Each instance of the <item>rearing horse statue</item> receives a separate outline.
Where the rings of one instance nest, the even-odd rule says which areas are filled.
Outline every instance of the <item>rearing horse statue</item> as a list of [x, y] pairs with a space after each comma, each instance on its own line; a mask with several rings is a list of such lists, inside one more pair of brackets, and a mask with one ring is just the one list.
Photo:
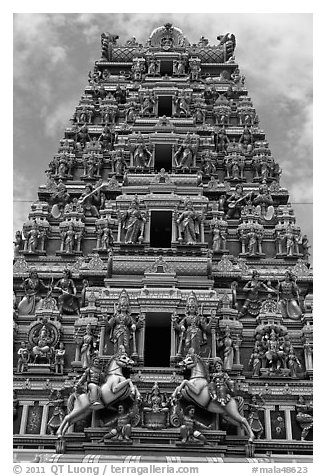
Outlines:
[[230, 397], [229, 401], [223, 406], [212, 399], [209, 390], [209, 374], [206, 365], [198, 355], [194, 353], [194, 349], [189, 349], [187, 356], [178, 364], [187, 369], [191, 369], [191, 375], [189, 380], [185, 379], [182, 382], [175, 390], [172, 395], [172, 398], [177, 398], [181, 396], [205, 409], [210, 412], [221, 414], [227, 416], [229, 421], [243, 427], [249, 437], [249, 443], [253, 442], [255, 436], [246, 418], [239, 413], [237, 401], [234, 398]]
[[[134, 361], [128, 356], [123, 346], [120, 346], [119, 351], [114, 355], [108, 363], [105, 371], [106, 375], [105, 382], [101, 387], [100, 397], [102, 404], [96, 407], [97, 410], [125, 399], [130, 396], [134, 399], [140, 400], [141, 396], [137, 388], [132, 382], [130, 378], [126, 379], [122, 373], [122, 368], [133, 365]], [[67, 405], [68, 412], [57, 431], [58, 437], [63, 437], [69, 426], [90, 413], [93, 409], [93, 404], [90, 400], [89, 396], [86, 392], [79, 395], [75, 392], [70, 395]]]

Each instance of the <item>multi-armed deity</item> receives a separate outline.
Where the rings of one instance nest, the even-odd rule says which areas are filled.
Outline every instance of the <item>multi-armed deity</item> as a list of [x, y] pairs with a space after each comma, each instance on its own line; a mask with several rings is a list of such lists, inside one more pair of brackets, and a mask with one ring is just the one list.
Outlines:
[[124, 212], [120, 212], [119, 217], [121, 224], [122, 229], [124, 232], [124, 240], [126, 244], [133, 244], [142, 243], [144, 239], [144, 228], [146, 221], [146, 212], [140, 209], [140, 204], [139, 200], [136, 194], [133, 200], [130, 204], [129, 208]]

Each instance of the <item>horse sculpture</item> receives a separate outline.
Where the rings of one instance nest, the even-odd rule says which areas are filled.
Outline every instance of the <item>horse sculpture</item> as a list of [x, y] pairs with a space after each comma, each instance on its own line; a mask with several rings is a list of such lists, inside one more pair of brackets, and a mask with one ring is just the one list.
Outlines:
[[249, 437], [249, 443], [252, 443], [255, 437], [253, 432], [246, 418], [240, 414], [237, 402], [232, 396], [224, 406], [212, 399], [209, 390], [209, 376], [207, 368], [205, 364], [199, 356], [195, 354], [193, 349], [190, 349], [188, 355], [178, 364], [187, 369], [191, 369], [191, 375], [188, 381], [186, 378], [182, 382], [175, 390], [172, 395], [172, 398], [178, 398], [182, 396], [187, 400], [200, 406], [210, 412], [224, 415], [230, 422], [243, 427]]
[[[142, 399], [137, 388], [132, 382], [130, 378], [125, 378], [122, 373], [122, 368], [133, 365], [134, 361], [128, 356], [122, 345], [119, 350], [111, 359], [108, 363], [106, 369], [105, 383], [100, 388], [100, 397], [102, 405], [98, 405], [95, 410], [97, 410], [130, 397], [137, 400]], [[88, 414], [93, 410], [93, 405], [87, 393], [83, 393], [78, 396], [75, 390], [68, 399], [67, 408], [69, 412], [65, 417], [57, 431], [58, 437], [63, 437], [69, 426]]]

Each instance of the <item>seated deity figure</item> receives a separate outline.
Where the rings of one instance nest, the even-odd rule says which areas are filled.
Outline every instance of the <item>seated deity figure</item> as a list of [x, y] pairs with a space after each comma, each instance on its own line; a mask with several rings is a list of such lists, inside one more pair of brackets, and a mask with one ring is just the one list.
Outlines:
[[[123, 290], [120, 295], [118, 304], [115, 312], [108, 322], [108, 327], [110, 330], [110, 340], [113, 342], [115, 354], [122, 344], [125, 348], [129, 355], [131, 350], [135, 353], [137, 353], [136, 338], [136, 332], [142, 325], [142, 317], [137, 320], [131, 316], [129, 297], [127, 292]], [[130, 343], [132, 340], [132, 350]]]
[[104, 435], [102, 439], [100, 439], [98, 443], [101, 443], [109, 439], [122, 441], [127, 442], [131, 442], [132, 424], [135, 413], [133, 409], [127, 413], [124, 407], [121, 403], [117, 408], [118, 413], [117, 416], [107, 422], [104, 426], [111, 427], [110, 431]]
[[179, 338], [178, 341], [178, 346], [177, 355], [186, 355], [190, 348], [194, 349], [195, 353], [200, 354], [201, 346], [207, 344], [207, 339], [208, 325], [205, 319], [199, 313], [197, 298], [194, 292], [191, 292], [188, 298], [185, 310], [185, 315], [182, 319], [178, 319], [175, 315], [172, 318], [173, 326], [177, 333]]
[[128, 210], [121, 214], [121, 220], [122, 228], [125, 233], [125, 244], [131, 244], [142, 243], [144, 238], [143, 234], [144, 232], [144, 225], [146, 221], [145, 215], [140, 209], [139, 201], [137, 197], [131, 202]]
[[196, 244], [198, 240], [200, 232], [200, 224], [203, 217], [202, 213], [197, 212], [194, 208], [193, 204], [189, 199], [185, 205], [185, 210], [178, 215], [176, 221], [178, 226], [179, 234], [178, 241], [185, 244], [190, 245]]
[[93, 191], [93, 187], [91, 184], [87, 184], [86, 183], [84, 192], [82, 194], [79, 199], [79, 202], [82, 206], [85, 216], [92, 216], [99, 217], [98, 207], [100, 203], [99, 192], [96, 188]]
[[158, 386], [157, 382], [155, 382], [151, 391], [148, 395], [147, 393], [144, 403], [143, 412], [144, 425], [149, 428], [155, 429], [159, 429], [166, 428], [168, 424], [168, 420], [169, 410], [166, 395], [162, 395]]
[[32, 353], [34, 357], [34, 363], [40, 363], [40, 359], [45, 359], [49, 364], [50, 360], [50, 355], [52, 350], [50, 346], [51, 342], [50, 335], [49, 337], [49, 332], [45, 325], [41, 328], [37, 340], [37, 344], [33, 347], [32, 352]]

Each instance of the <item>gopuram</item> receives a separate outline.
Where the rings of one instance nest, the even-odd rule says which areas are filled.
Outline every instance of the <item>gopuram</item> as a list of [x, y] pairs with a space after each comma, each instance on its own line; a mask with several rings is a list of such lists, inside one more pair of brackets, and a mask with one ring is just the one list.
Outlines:
[[180, 29], [170, 24], [156, 28], [143, 46], [134, 37], [122, 45], [117, 34], [101, 34], [101, 53], [88, 77], [88, 84], [46, 170], [46, 183], [38, 188], [38, 195], [22, 228], [16, 234], [13, 271], [14, 281], [13, 333], [14, 347], [14, 450], [17, 460], [28, 460], [28, 454], [38, 455], [39, 461], [76, 462], [97, 454], [97, 461], [150, 461], [195, 461], [200, 462], [245, 461], [256, 456], [267, 462], [288, 455], [300, 462], [312, 455], [313, 405], [312, 400], [313, 300], [308, 238], [298, 226], [287, 190], [280, 184], [281, 166], [273, 156], [234, 55], [236, 43], [234, 34], [219, 35], [214, 46], [203, 35], [196, 44], [190, 44]]

